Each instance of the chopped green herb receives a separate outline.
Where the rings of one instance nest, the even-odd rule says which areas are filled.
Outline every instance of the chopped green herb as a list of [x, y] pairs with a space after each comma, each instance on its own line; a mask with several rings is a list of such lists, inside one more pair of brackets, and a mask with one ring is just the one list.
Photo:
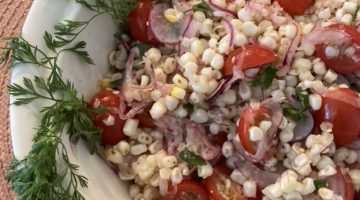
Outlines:
[[283, 112], [286, 117], [289, 117], [297, 122], [304, 123], [306, 120], [307, 119], [303, 112], [303, 111], [295, 109], [296, 108], [289, 107], [291, 108], [284, 108]]
[[200, 11], [206, 14], [207, 16], [211, 15], [212, 11], [206, 2], [202, 1], [201, 3], [197, 4], [192, 7], [192, 11], [197, 12], [195, 11]]
[[206, 163], [205, 161], [201, 156], [197, 155], [191, 151], [187, 149], [184, 149], [184, 150], [180, 152], [180, 156], [181, 160], [182, 160], [189, 164], [197, 166], [200, 165], [205, 165]]
[[270, 66], [270, 67], [265, 68], [255, 79], [251, 82], [252, 86], [259, 86], [263, 89], [266, 89], [271, 86], [271, 85], [276, 73], [276, 69], [275, 68]]
[[314, 180], [314, 184], [316, 189], [317, 190], [321, 188], [326, 186], [326, 182], [328, 182], [324, 179], [320, 179], [318, 180]]
[[184, 103], [183, 107], [186, 111], [187, 110], [188, 113], [192, 113], [194, 110], [194, 105], [193, 105], [189, 103], [185, 104]]
[[307, 116], [303, 113], [311, 108], [309, 104], [309, 96], [308, 94], [304, 94], [299, 91], [296, 91], [294, 98], [299, 101], [299, 108], [290, 107], [286, 108], [284, 108], [284, 115], [291, 118], [297, 122], [304, 123], [306, 122]]
[[122, 79], [118, 79], [111, 81], [110, 84], [112, 87], [116, 87], [120, 85], [122, 81]]
[[151, 47], [151, 46], [147, 44], [140, 44], [136, 46], [139, 48], [140, 54], [142, 57]]

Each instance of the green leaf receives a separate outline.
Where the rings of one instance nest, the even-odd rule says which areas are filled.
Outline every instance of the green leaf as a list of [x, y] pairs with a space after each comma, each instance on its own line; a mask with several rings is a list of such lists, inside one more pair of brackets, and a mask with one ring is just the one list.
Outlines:
[[85, 45], [86, 47], [86, 43], [85, 41], [81, 41], [77, 43], [71, 48], [66, 49], [66, 51], [70, 51], [77, 55], [80, 59], [89, 64], [94, 64], [93, 60], [90, 57], [87, 51], [84, 51]]
[[116, 87], [120, 85], [122, 83], [122, 79], [117, 79], [110, 82], [110, 83], [112, 87]]
[[193, 6], [192, 9], [194, 12], [199, 11], [200, 11], [206, 14], [207, 16], [211, 15], [212, 11], [211, 9], [206, 2], [202, 1], [202, 2]]
[[136, 46], [139, 48], [140, 55], [142, 56], [152, 47], [150, 45], [146, 44], [140, 44]]
[[306, 120], [307, 119], [303, 112], [303, 111], [295, 109], [296, 108], [289, 107], [291, 108], [284, 108], [283, 112], [286, 117], [290, 117], [292, 119], [297, 122], [304, 123]]
[[184, 149], [184, 150], [180, 152], [180, 156], [181, 160], [182, 160], [187, 163], [191, 165], [195, 165], [196, 166], [201, 165], [205, 165], [206, 163], [205, 161], [201, 156], [197, 155], [191, 151], [187, 149]]
[[320, 179], [318, 180], [314, 180], [314, 184], [316, 189], [317, 190], [323, 187], [327, 187], [326, 186], [327, 181], [324, 179]]
[[270, 87], [275, 76], [277, 70], [273, 67], [270, 66], [270, 67], [265, 68], [251, 83], [252, 86], [257, 87], [255, 86], [259, 86], [263, 89], [266, 89]]
[[301, 93], [301, 92], [297, 90], [295, 94], [295, 97], [298, 101], [299, 99], [301, 110], [303, 110], [304, 111], [309, 109], [311, 108], [309, 102], [309, 95], [307, 94]]
[[187, 111], [190, 115], [194, 110], [194, 105], [193, 105], [189, 103], [185, 104], [183, 104], [183, 107], [186, 111], [187, 109]]

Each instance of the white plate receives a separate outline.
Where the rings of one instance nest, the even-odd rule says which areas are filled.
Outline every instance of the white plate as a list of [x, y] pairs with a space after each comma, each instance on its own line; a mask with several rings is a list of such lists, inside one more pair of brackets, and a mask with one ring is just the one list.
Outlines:
[[[79, 59], [70, 55], [64, 55], [59, 59], [58, 63], [63, 70], [63, 78], [67, 79], [73, 82], [79, 93], [88, 98], [98, 90], [97, 86], [97, 82], [108, 69], [107, 55], [116, 45], [113, 35], [116, 31], [116, 26], [113, 22], [110, 16], [104, 15], [95, 19], [79, 36], [78, 41], [83, 40], [87, 42], [87, 50], [94, 61], [96, 65], [87, 65], [79, 61]], [[89, 19], [94, 14], [80, 5], [75, 4], [73, 0], [35, 0], [32, 6], [23, 28], [22, 32], [22, 36], [32, 44], [36, 45], [41, 49], [47, 50], [43, 39], [43, 35], [45, 31], [53, 32], [53, 28], [55, 24], [66, 19], [81, 21]], [[116, 174], [112, 172], [98, 156], [89, 154], [83, 143], [77, 146], [77, 154], [74, 156], [70, 153], [70, 161], [80, 166], [79, 173], [88, 178], [88, 188], [81, 188], [80, 190], [87, 200], [97, 200], [101, 199], [108, 200], [125, 200], [130, 199], [127, 193], [127, 186], [119, 180]], [[11, 131], [15, 157], [20, 159], [27, 155], [32, 146], [32, 139], [34, 135], [40, 119], [39, 110], [48, 103], [45, 101], [37, 102], [24, 106], [10, 106], [10, 113]], [[33, 77], [34, 75], [46, 77], [48, 71], [29, 65], [20, 64], [12, 70], [12, 75], [11, 79], [12, 83], [22, 84], [23, 77]], [[62, 138], [69, 150], [68, 140], [67, 135]], [[10, 101], [13, 102], [14, 98], [11, 97]]]

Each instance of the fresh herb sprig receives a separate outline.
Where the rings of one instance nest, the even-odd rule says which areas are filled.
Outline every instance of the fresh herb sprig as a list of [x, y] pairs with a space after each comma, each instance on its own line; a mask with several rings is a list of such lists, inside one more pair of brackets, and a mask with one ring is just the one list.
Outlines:
[[185, 149], [180, 152], [180, 156], [181, 160], [182, 160], [187, 163], [191, 165], [197, 166], [201, 165], [205, 165], [206, 163], [204, 159], [202, 157], [187, 149]]
[[[94, 5], [86, 4], [84, 0], [76, 0], [97, 13], [87, 21], [75, 21], [67, 20], [56, 25], [54, 35], [47, 32], [43, 36], [46, 46], [51, 52], [42, 50], [20, 37], [8, 38], [8, 47], [3, 50], [3, 55], [0, 60], [0, 64], [11, 62], [11, 66], [15, 67], [17, 63], [25, 63], [40, 67], [50, 71], [50, 75], [45, 78], [36, 76], [32, 79], [25, 77], [22, 84], [12, 84], [8, 87], [10, 95], [17, 97], [13, 103], [17, 106], [28, 104], [38, 100], [46, 100], [49, 104], [40, 111], [41, 119], [33, 140], [32, 148], [27, 156], [21, 160], [14, 160], [10, 166], [7, 178], [11, 183], [13, 189], [18, 195], [18, 199], [84, 199], [77, 187], [87, 187], [87, 178], [77, 173], [78, 166], [70, 162], [69, 156], [61, 137], [63, 133], [67, 133], [72, 141], [78, 141], [81, 137], [86, 143], [90, 153], [94, 153], [100, 144], [100, 130], [94, 126], [92, 120], [95, 110], [91, 110], [84, 99], [79, 97], [72, 83], [63, 80], [61, 67], [57, 63], [59, 56], [64, 52], [71, 52], [85, 62], [89, 64], [94, 64], [86, 50], [86, 42], [82, 41], [74, 43], [79, 34], [98, 16], [104, 13], [110, 13], [116, 21], [120, 21], [129, 11], [130, 5], [134, 5], [135, 0], [120, 0], [104, 1], [96, 0]], [[61, 167], [57, 164], [58, 159], [62, 159], [63, 163]]]
[[212, 10], [211, 9], [205, 1], [202, 1], [201, 3], [193, 5], [192, 9], [194, 12], [199, 11], [200, 11], [207, 15], [208, 16], [210, 16], [212, 14]]
[[294, 98], [299, 101], [299, 106], [295, 107], [291, 106], [286, 108], [284, 108], [284, 115], [291, 118], [297, 122], [304, 123], [307, 119], [307, 118], [304, 112], [310, 109], [311, 108], [309, 102], [309, 95], [307, 94], [301, 93], [300, 91], [296, 91]]
[[259, 86], [263, 89], [266, 89], [270, 87], [275, 76], [277, 71], [274, 67], [270, 66], [266, 68], [251, 82], [251, 85], [255, 87]]

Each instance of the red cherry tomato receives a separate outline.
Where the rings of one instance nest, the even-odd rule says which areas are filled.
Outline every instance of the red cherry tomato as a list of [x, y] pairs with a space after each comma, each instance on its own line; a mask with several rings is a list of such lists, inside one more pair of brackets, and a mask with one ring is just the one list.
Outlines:
[[[233, 73], [233, 66], [235, 66], [239, 69], [244, 70], [261, 66], [267, 64], [271, 63], [277, 60], [277, 56], [270, 50], [262, 47], [258, 45], [249, 45], [243, 48], [239, 48], [230, 53], [225, 62], [223, 72], [225, 76], [230, 75]], [[241, 63], [241, 55], [244, 49], [245, 51], [246, 49], [246, 54], [243, 63]]]
[[238, 132], [243, 148], [248, 152], [252, 154], [256, 154], [256, 149], [250, 139], [249, 130], [251, 126], [257, 125], [265, 118], [271, 116], [271, 110], [263, 106], [261, 106], [257, 109], [252, 108], [254, 107], [248, 106], [241, 115], [238, 126]]
[[153, 7], [153, 1], [149, 0], [139, 0], [139, 4], [138, 5], [134, 10], [129, 13], [128, 18], [128, 24], [131, 35], [133, 38], [142, 42], [154, 45], [159, 45], [161, 44], [154, 36], [148, 24], [150, 12]]
[[321, 109], [315, 112], [315, 120], [318, 127], [324, 121], [330, 122], [333, 124], [333, 128], [334, 140], [337, 145], [343, 145], [347, 144], [351, 142], [355, 139], [360, 136], [360, 124], [357, 119], [360, 119], [360, 99], [357, 94], [349, 89], [342, 88], [335, 90], [326, 92], [323, 96]]
[[293, 16], [299, 15], [303, 15], [306, 10], [313, 4], [313, 0], [276, 0], [279, 4], [284, 10], [284, 11]]
[[177, 189], [175, 194], [171, 196], [169, 195], [162, 198], [162, 200], [209, 200], [208, 195], [206, 191], [203, 186], [199, 183], [193, 180], [184, 180], [179, 184], [177, 185]]
[[[96, 126], [102, 130], [101, 139], [103, 144], [109, 144], [114, 145], [126, 137], [123, 132], [123, 129], [125, 122], [119, 118], [118, 114], [115, 110], [119, 109], [120, 100], [120, 96], [116, 94], [112, 91], [106, 90], [108, 91], [103, 91], [99, 92], [93, 96], [89, 102], [90, 107], [95, 109], [100, 107], [107, 109], [107, 112], [100, 114], [95, 116], [94, 122]], [[112, 117], [115, 120], [111, 126], [111, 121], [112, 120], [107, 120]], [[106, 120], [110, 124], [105, 124]]]
[[245, 200], [261, 200], [262, 197], [260, 188], [257, 190], [257, 194], [256, 198], [249, 198], [244, 195], [242, 186], [232, 181], [231, 182], [230, 188], [228, 190], [224, 190], [227, 181], [229, 181], [228, 172], [227, 172], [229, 169], [223, 166], [216, 166], [212, 175], [204, 180], [204, 184], [206, 189], [209, 194], [211, 200], [224, 200], [228, 199]]
[[[324, 44], [318, 44], [315, 46], [316, 52], [316, 56], [322, 59], [326, 64], [326, 66], [339, 73], [351, 73], [360, 71], [360, 63], [358, 59], [354, 59], [351, 57], [346, 56], [343, 52], [340, 52], [340, 55], [336, 57], [332, 58], [328, 58], [325, 53], [326, 45]], [[356, 30], [353, 28], [347, 25], [343, 24], [335, 24], [331, 26], [330, 27], [330, 28], [343, 32], [351, 37], [352, 41], [352, 45], [359, 46], [360, 46], [360, 33]], [[356, 47], [356, 51], [353, 57], [358, 58], [360, 58], [360, 49], [359, 51]]]
[[150, 114], [150, 113], [146, 111], [136, 115], [135, 118], [137, 118], [142, 126], [149, 128], [155, 128], [154, 120], [152, 118]]

